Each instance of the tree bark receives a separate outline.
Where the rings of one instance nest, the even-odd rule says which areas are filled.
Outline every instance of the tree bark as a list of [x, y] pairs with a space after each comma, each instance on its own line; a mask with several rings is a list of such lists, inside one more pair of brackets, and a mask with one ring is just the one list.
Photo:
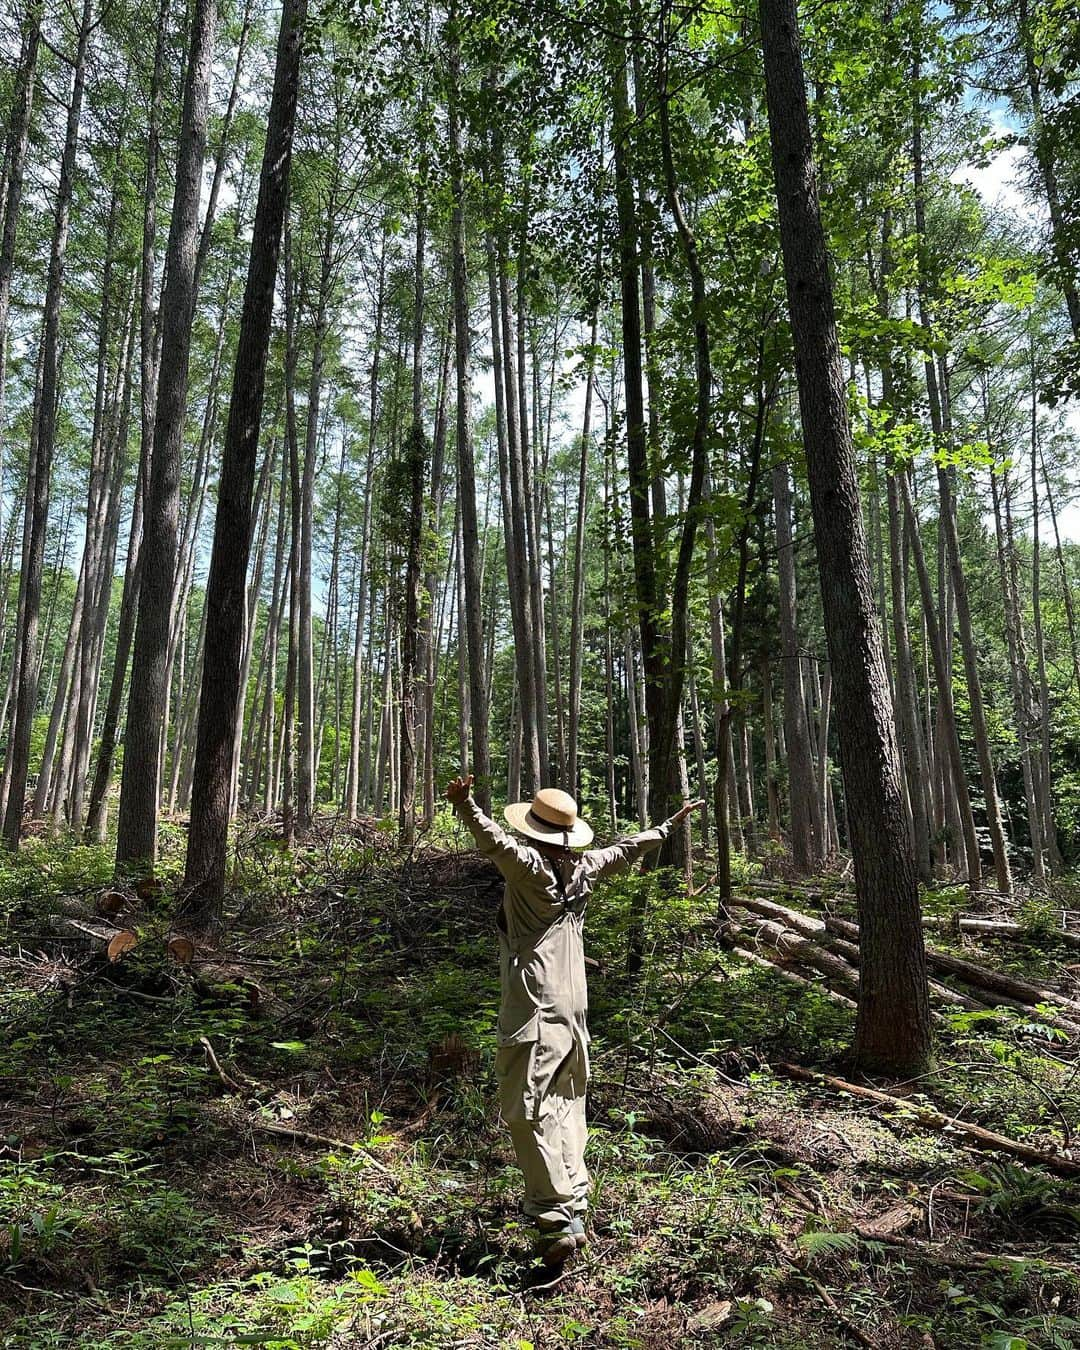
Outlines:
[[15, 711], [8, 748], [7, 797], [2, 833], [7, 847], [15, 851], [19, 844], [29, 766], [30, 744], [38, 691], [38, 634], [53, 455], [56, 441], [59, 397], [61, 305], [89, 39], [92, 26], [92, 0], [84, 0], [79, 26], [54, 217], [44, 309], [38, 424], [27, 487], [28, 529], [24, 551], [18, 640], [18, 676], [15, 688]]
[[166, 678], [170, 600], [176, 562], [183, 432], [186, 410], [190, 350], [196, 298], [195, 283], [196, 240], [206, 137], [208, 94], [216, 13], [215, 0], [195, 0], [191, 25], [181, 129], [162, 305], [162, 340], [152, 452], [144, 528], [142, 572], [137, 615], [118, 822], [116, 858], [118, 865], [142, 864], [152, 869], [156, 863], [157, 819], [160, 784], [160, 726], [167, 693]]
[[767, 98], [780, 227], [827, 636], [837, 704], [841, 759], [851, 827], [863, 955], [855, 1051], [861, 1067], [903, 1075], [923, 1073], [931, 1056], [929, 999], [914, 860], [904, 817], [899, 760], [871, 578], [833, 302], [828, 253], [820, 215], [795, 0], [759, 0]]
[[482, 610], [482, 586], [479, 563], [479, 540], [476, 509], [475, 472], [470, 420], [471, 405], [469, 303], [464, 218], [464, 171], [461, 140], [461, 90], [460, 13], [457, 0], [450, 0], [446, 30], [449, 85], [447, 95], [451, 206], [451, 242], [457, 393], [456, 416], [458, 475], [458, 486], [462, 515], [462, 552], [465, 601], [472, 742], [472, 770], [476, 779], [476, 798], [484, 810], [490, 809], [490, 771]]
[[7, 172], [0, 213], [0, 482], [3, 476], [3, 422], [7, 360], [8, 322], [20, 209], [24, 182], [25, 164], [31, 124], [37, 61], [40, 44], [44, 0], [30, 0], [27, 8], [21, 57], [16, 73], [10, 109], [6, 157]]
[[205, 602], [207, 619], [185, 879], [188, 896], [180, 912], [188, 923], [213, 918], [224, 891], [234, 749], [241, 694], [240, 681], [246, 598], [245, 586], [252, 529], [252, 497], [283, 224], [287, 205], [306, 0], [286, 0], [280, 22], [274, 79], [223, 454], [212, 552]]
[[[399, 840], [403, 847], [411, 848], [415, 840], [415, 810], [417, 743], [417, 685], [419, 670], [420, 625], [423, 602], [422, 548], [428, 444], [423, 425], [423, 348], [425, 309], [424, 279], [427, 215], [426, 193], [427, 153], [421, 149], [415, 221], [414, 297], [412, 335], [412, 422], [405, 439], [406, 478], [409, 493], [402, 648], [401, 697], [399, 739], [400, 769]], [[420, 111], [423, 119], [426, 106], [426, 94]]]
[[823, 860], [821, 841], [816, 837], [811, 804], [814, 788], [801, 656], [798, 648], [794, 558], [791, 521], [791, 491], [789, 470], [785, 462], [773, 468], [773, 489], [779, 585], [779, 609], [785, 737], [788, 758], [789, 806], [792, 858], [797, 873], [807, 875], [819, 869]]

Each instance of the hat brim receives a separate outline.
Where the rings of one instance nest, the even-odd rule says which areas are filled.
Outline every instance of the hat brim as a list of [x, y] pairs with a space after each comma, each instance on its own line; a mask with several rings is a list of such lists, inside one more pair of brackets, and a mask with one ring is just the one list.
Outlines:
[[594, 838], [594, 830], [583, 820], [578, 817], [569, 831], [554, 825], [548, 825], [532, 813], [532, 802], [509, 803], [504, 809], [504, 816], [513, 829], [524, 836], [541, 842], [579, 848], [587, 846]]

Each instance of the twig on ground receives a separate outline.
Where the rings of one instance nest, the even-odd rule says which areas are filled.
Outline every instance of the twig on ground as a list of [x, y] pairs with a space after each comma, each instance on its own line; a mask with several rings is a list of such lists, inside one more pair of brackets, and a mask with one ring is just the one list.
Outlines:
[[345, 1153], [359, 1154], [369, 1166], [387, 1178], [397, 1188], [398, 1179], [390, 1168], [383, 1164], [360, 1145], [317, 1133], [282, 1122], [275, 1122], [256, 1119], [250, 1119], [243, 1122], [249, 1129], [290, 1138], [319, 1147]]
[[773, 1065], [776, 1070], [791, 1078], [846, 1093], [895, 1108], [904, 1108], [912, 1112], [923, 1125], [936, 1130], [953, 1129], [970, 1139], [975, 1147], [985, 1150], [1009, 1153], [1030, 1163], [1035, 1163], [1066, 1175], [1080, 1176], [1080, 1163], [1070, 1157], [1033, 1146], [950, 1116], [932, 1107], [868, 1087], [857, 1085], [837, 1077], [818, 1073], [793, 1064], [780, 1062]]

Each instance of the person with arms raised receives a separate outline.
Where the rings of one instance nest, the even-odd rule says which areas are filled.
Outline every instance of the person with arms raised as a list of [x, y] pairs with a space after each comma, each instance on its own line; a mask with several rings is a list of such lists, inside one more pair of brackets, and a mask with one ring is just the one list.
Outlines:
[[596, 882], [625, 869], [661, 844], [701, 802], [689, 802], [667, 821], [603, 848], [589, 849], [594, 832], [578, 814], [575, 799], [559, 789], [542, 788], [531, 802], [512, 803], [504, 809], [507, 822], [523, 843], [482, 812], [470, 793], [473, 775], [462, 775], [449, 783], [445, 794], [473, 836], [479, 851], [496, 865], [507, 884], [497, 918], [501, 992], [496, 1063], [501, 1113], [508, 1126], [525, 1185], [524, 1211], [537, 1228], [537, 1251], [546, 1265], [561, 1266], [584, 1242], [590, 1182], [584, 1163], [586, 1137], [585, 1096], [589, 1071], [586, 979], [582, 929], [587, 904]]

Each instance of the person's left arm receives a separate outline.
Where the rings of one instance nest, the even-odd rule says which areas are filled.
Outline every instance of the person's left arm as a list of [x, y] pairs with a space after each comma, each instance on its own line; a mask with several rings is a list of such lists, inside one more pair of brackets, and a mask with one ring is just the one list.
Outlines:
[[626, 870], [646, 854], [660, 848], [671, 833], [695, 810], [701, 808], [701, 800], [687, 803], [659, 826], [643, 830], [632, 836], [628, 836], [605, 848], [593, 850], [584, 855], [584, 862], [592, 876], [598, 880]]

